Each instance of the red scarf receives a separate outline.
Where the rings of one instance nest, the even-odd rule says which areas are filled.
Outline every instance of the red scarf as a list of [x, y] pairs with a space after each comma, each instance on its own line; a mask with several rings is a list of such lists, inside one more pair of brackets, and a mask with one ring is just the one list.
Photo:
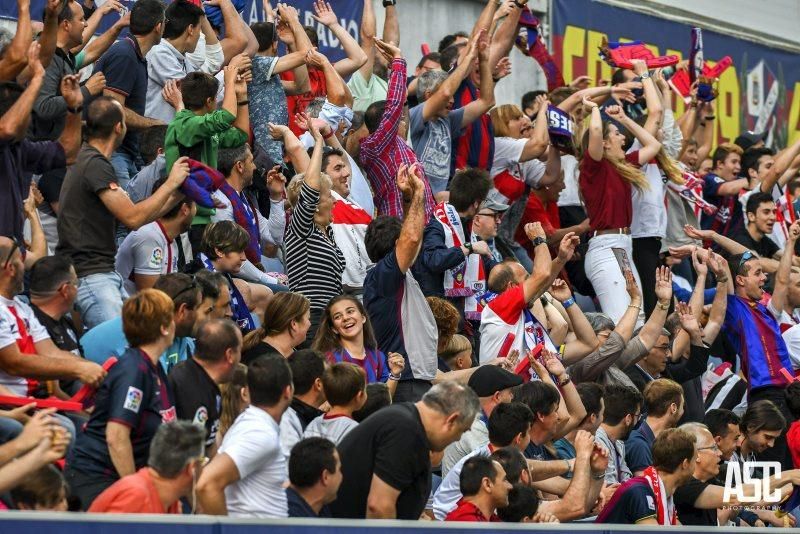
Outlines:
[[657, 520], [659, 525], [677, 525], [677, 514], [672, 497], [666, 494], [666, 489], [655, 467], [650, 466], [645, 469], [642, 476], [646, 479], [654, 494], [657, 514]]

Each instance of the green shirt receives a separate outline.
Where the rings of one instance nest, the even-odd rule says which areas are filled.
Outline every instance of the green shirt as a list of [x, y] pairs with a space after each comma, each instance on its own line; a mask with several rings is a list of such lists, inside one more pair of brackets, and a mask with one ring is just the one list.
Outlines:
[[[208, 166], [216, 169], [218, 152], [219, 148], [231, 148], [240, 146], [248, 141], [248, 134], [231, 125], [237, 118], [227, 111], [222, 109], [203, 115], [198, 115], [187, 108], [177, 113], [168, 127], [165, 139], [165, 145], [166, 173], [169, 173], [174, 162], [181, 157], [181, 146], [185, 149], [192, 149], [193, 154], [199, 154], [199, 160]], [[198, 207], [197, 214], [192, 222], [193, 225], [208, 224], [216, 210]]]
[[351, 77], [347, 85], [353, 96], [354, 100], [353, 111], [360, 111], [364, 112], [372, 103], [387, 99], [388, 84], [386, 81], [373, 74], [370, 78], [369, 82], [366, 82], [360, 72], [356, 71]]

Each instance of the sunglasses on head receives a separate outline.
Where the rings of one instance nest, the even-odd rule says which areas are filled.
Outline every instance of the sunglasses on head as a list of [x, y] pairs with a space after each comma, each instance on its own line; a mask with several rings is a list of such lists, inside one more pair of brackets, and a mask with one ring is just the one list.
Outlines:
[[13, 244], [11, 248], [9, 253], [4, 262], [3, 268], [7, 267], [16, 250], [20, 249], [24, 257], [24, 250], [25, 250], [20, 241], [16, 236], [12, 237]]
[[737, 274], [741, 271], [746, 262], [751, 260], [752, 259], [756, 258], [755, 254], [748, 250], [743, 253], [741, 258], [738, 264], [737, 270]]
[[175, 294], [173, 298], [173, 302], [177, 302], [178, 298], [183, 294], [190, 291], [198, 288], [199, 287], [195, 280], [194, 274], [190, 282], [183, 288]]

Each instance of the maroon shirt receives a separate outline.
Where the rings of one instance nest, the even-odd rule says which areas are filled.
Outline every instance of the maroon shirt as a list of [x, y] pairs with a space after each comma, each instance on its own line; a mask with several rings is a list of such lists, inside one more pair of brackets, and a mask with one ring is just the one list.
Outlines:
[[496, 514], [492, 514], [491, 517], [487, 519], [480, 509], [472, 503], [463, 498], [458, 502], [457, 507], [446, 516], [445, 521], [478, 522], [501, 522], [501, 519]]
[[[632, 220], [632, 185], [621, 177], [611, 163], [604, 158], [597, 162], [587, 153], [580, 162], [580, 177], [579, 188], [584, 200], [587, 213], [590, 220], [592, 230], [604, 230], [630, 227]], [[638, 167], [639, 152], [635, 151], [625, 156], [628, 162]]]

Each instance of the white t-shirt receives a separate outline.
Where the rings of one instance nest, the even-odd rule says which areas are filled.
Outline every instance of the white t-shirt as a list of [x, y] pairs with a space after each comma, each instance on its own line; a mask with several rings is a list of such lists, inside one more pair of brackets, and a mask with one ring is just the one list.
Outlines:
[[164, 229], [158, 221], [153, 221], [128, 234], [123, 241], [118, 250], [115, 262], [115, 269], [123, 279], [125, 288], [129, 294], [133, 295], [137, 291], [134, 280], [134, 274], [147, 275], [159, 275], [177, 272], [178, 250], [177, 245], [174, 240], [169, 240]]
[[[17, 297], [13, 301], [0, 296], [0, 350], [16, 343], [22, 336], [20, 331], [19, 322], [21, 322], [34, 343], [50, 338], [46, 329], [38, 320], [30, 306]], [[29, 379], [9, 375], [0, 368], [0, 385], [11, 391], [14, 395], [27, 396]], [[13, 307], [16, 313], [16, 317], [9, 308]], [[29, 354], [25, 357], [36, 357], [36, 354]]]
[[288, 462], [292, 448], [303, 438], [303, 431], [302, 424], [296, 412], [293, 408], [289, 407], [282, 417], [280, 424], [280, 441], [283, 454]]
[[[631, 234], [633, 238], [652, 237], [666, 237], [667, 213], [665, 202], [665, 187], [661, 170], [656, 164], [648, 163], [641, 168], [644, 173], [649, 185], [649, 189], [643, 190], [633, 186], [632, 191], [633, 214], [631, 226]], [[641, 144], [635, 140], [628, 153], [641, 149]]]
[[522, 286], [515, 286], [505, 291], [489, 302], [483, 310], [481, 316], [480, 335], [480, 361], [481, 365], [497, 357], [500, 350], [507, 336], [512, 333], [515, 337], [510, 350], [518, 350], [521, 356], [536, 345], [526, 341], [526, 335], [544, 343], [547, 350], [557, 352], [557, 348], [553, 344], [545, 328], [534, 318], [531, 326], [534, 332], [526, 331], [526, 324], [524, 312], [526, 305]]
[[490, 444], [487, 444], [472, 451], [456, 463], [443, 479], [434, 495], [432, 508], [435, 518], [440, 521], [444, 521], [445, 517], [456, 508], [458, 501], [463, 497], [460, 488], [460, 474], [464, 465], [468, 459], [477, 456], [482, 456], [487, 457], [491, 456]]
[[578, 161], [573, 155], [565, 154], [561, 156], [561, 166], [564, 176], [564, 188], [559, 195], [558, 206], [582, 206], [579, 191], [579, 166]]
[[536, 159], [520, 163], [520, 159], [528, 139], [516, 139], [508, 137], [497, 137], [495, 141], [495, 147], [494, 158], [490, 174], [494, 182], [494, 189], [488, 194], [491, 199], [507, 204], [511, 204], [523, 195], [526, 185], [537, 189], [546, 168], [544, 163]]
[[286, 459], [281, 448], [279, 424], [264, 410], [251, 405], [239, 416], [226, 434], [218, 452], [226, 454], [232, 459], [238, 470], [241, 479], [225, 488], [225, 492], [228, 514], [232, 517], [288, 518], [288, 507], [284, 484], [288, 477], [288, 469]]
[[326, 413], [312, 420], [306, 428], [304, 433], [303, 438], [316, 437], [321, 437], [329, 440], [338, 445], [347, 434], [359, 424], [350, 417], [344, 416], [338, 416], [328, 417]]
[[792, 365], [793, 369], [796, 370], [800, 369], [800, 324], [796, 324], [783, 332], [782, 336], [786, 345]]

